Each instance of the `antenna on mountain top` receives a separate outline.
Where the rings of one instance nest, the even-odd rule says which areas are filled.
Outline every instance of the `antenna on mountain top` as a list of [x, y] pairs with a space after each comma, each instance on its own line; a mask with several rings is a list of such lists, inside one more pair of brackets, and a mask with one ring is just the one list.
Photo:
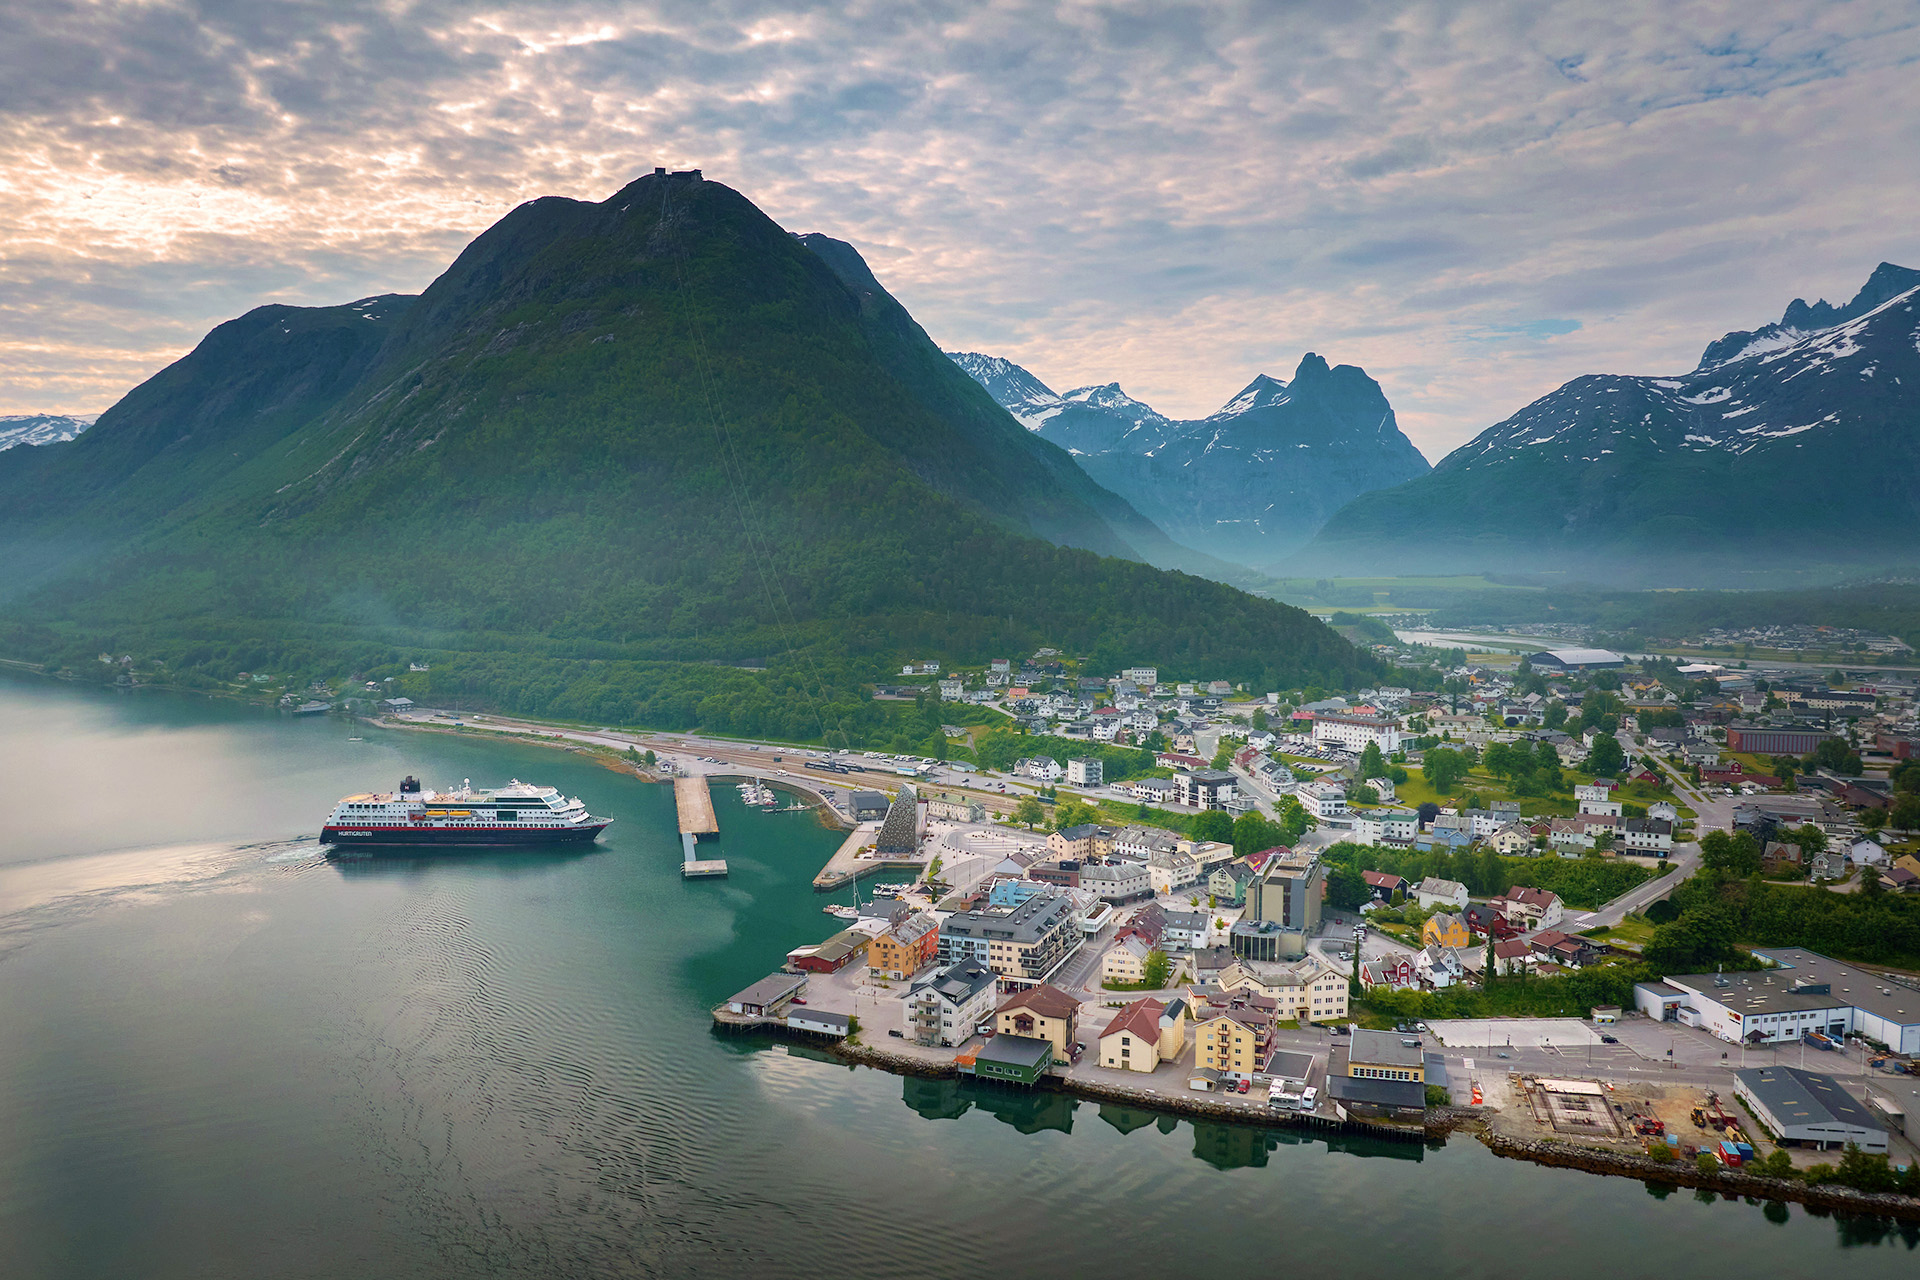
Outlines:
[[[787, 620], [798, 630], [798, 618], [773, 568], [771, 556], [756, 533], [751, 498], [742, 480], [745, 470], [729, 429], [718, 410], [705, 344], [697, 322], [686, 279], [683, 256], [670, 250], [668, 256], [674, 265], [677, 289], [684, 311], [695, 358], [693, 362], [711, 427], [719, 446], [718, 453], [742, 525], [743, 537], [767, 597], [770, 611], [790, 659], [797, 656], [820, 689], [820, 699], [817, 703], [803, 675], [799, 688], [821, 728], [823, 743], [832, 747], [823, 705], [827, 700], [827, 685], [810, 654], [795, 647]], [[671, 236], [668, 220], [672, 186], [663, 183], [659, 229]], [[840, 731], [842, 749], [852, 745], [843, 721], [837, 714], [834, 721]], [[780, 616], [783, 604], [787, 617]]]

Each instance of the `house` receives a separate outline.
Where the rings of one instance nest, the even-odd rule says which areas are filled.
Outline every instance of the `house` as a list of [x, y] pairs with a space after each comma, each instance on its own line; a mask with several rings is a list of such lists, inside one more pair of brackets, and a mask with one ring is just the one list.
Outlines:
[[1459, 913], [1473, 935], [1490, 935], [1496, 939], [1504, 939], [1516, 936], [1522, 931], [1516, 927], [1492, 905], [1470, 904]]
[[1047, 784], [1057, 783], [1065, 773], [1058, 762], [1049, 757], [1043, 757], [1017, 759], [1011, 771], [1017, 775]]
[[1373, 899], [1392, 905], [1403, 902], [1411, 889], [1405, 878], [1393, 873], [1380, 871], [1364, 871], [1362, 875]]
[[1158, 848], [1148, 855], [1146, 865], [1150, 883], [1155, 894], [1171, 894], [1198, 884], [1205, 878], [1198, 860], [1190, 853], [1176, 847], [1171, 849]]
[[1622, 823], [1620, 843], [1626, 850], [1658, 853], [1663, 857], [1673, 849], [1673, 824], [1666, 820], [1649, 817], [1625, 819]]
[[1464, 884], [1435, 877], [1426, 877], [1415, 889], [1417, 904], [1421, 909], [1429, 911], [1439, 908], [1463, 909], [1467, 904], [1468, 894]]
[[791, 1007], [785, 1018], [785, 1025], [791, 1029], [838, 1038], [846, 1038], [852, 1031], [852, 1020], [849, 1015], [803, 1007]]
[[1467, 966], [1458, 949], [1436, 944], [1430, 944], [1414, 955], [1413, 960], [1416, 975], [1423, 987], [1435, 990], [1446, 988], [1464, 980]]
[[1550, 821], [1548, 837], [1550, 844], [1564, 854], [1569, 851], [1577, 852], [1595, 847], [1596, 838], [1593, 832], [1584, 822], [1572, 817], [1555, 817]]
[[1437, 945], [1450, 948], [1459, 948], [1471, 945], [1471, 936], [1464, 920], [1458, 915], [1444, 912], [1440, 912], [1428, 917], [1422, 927], [1421, 938], [1423, 945]]
[[1804, 863], [1802, 846], [1798, 843], [1769, 840], [1764, 844], [1762, 855], [1762, 869], [1766, 874], [1773, 875], [1802, 868]]
[[1412, 844], [1418, 827], [1418, 816], [1413, 810], [1395, 808], [1355, 812], [1353, 816], [1355, 842], [1377, 846], [1407, 847]]
[[1417, 989], [1420, 984], [1411, 956], [1391, 956], [1383, 959], [1363, 962], [1360, 968], [1360, 980], [1363, 986], [1370, 988], [1383, 987], [1393, 990]]
[[1156, 902], [1148, 902], [1135, 909], [1125, 925], [1117, 931], [1117, 940], [1137, 935], [1150, 948], [1159, 948], [1163, 946], [1166, 924], [1166, 911]]
[[1493, 944], [1495, 976], [1505, 976], [1526, 971], [1533, 954], [1531, 943], [1519, 938], [1497, 939]]
[[1255, 877], [1252, 868], [1244, 861], [1236, 861], [1217, 868], [1207, 877], [1207, 893], [1219, 905], [1238, 907], [1244, 904], [1247, 884]]
[[1116, 985], [1140, 984], [1145, 981], [1145, 971], [1148, 958], [1155, 949], [1137, 934], [1120, 938], [1102, 955], [1101, 976], [1103, 984]]
[[792, 968], [809, 973], [834, 973], [864, 956], [872, 940], [869, 935], [849, 929], [836, 934], [815, 946], [796, 949], [788, 954], [788, 963]]
[[1135, 779], [1127, 784], [1132, 797], [1144, 803], [1155, 805], [1169, 804], [1174, 798], [1174, 785], [1169, 779], [1151, 778]]
[[1597, 781], [1593, 784], [1577, 784], [1574, 789], [1579, 814], [1591, 814], [1618, 817], [1622, 815], [1622, 802], [1613, 798], [1613, 788]]
[[1117, 1013], [1101, 1034], [1099, 1042], [1100, 1064], [1111, 1069], [1151, 1072], [1162, 1062], [1178, 1060], [1184, 1049], [1186, 1030], [1186, 1003], [1180, 1000], [1166, 1003], [1147, 997], [1125, 1007]]
[[1209, 921], [1206, 912], [1190, 912], [1168, 911], [1165, 915], [1165, 943], [1171, 948], [1193, 949], [1202, 945], [1207, 934]]
[[1848, 848], [1847, 855], [1849, 862], [1856, 866], [1868, 866], [1885, 867], [1890, 865], [1890, 857], [1885, 848], [1875, 840], [1863, 838], [1852, 842]]
[[1543, 929], [1528, 939], [1534, 958], [1573, 969], [1585, 966], [1605, 953], [1604, 948], [1587, 940], [1552, 929]]
[[938, 948], [938, 923], [935, 917], [926, 913], [918, 913], [874, 938], [867, 948], [867, 964], [870, 977], [898, 980], [910, 979], [921, 969], [935, 960]]
[[979, 1026], [992, 1022], [998, 977], [986, 966], [970, 959], [949, 966], [915, 983], [907, 999], [907, 1018], [912, 1040], [925, 1046], [954, 1047], [972, 1037]]
[[1523, 886], [1514, 886], [1505, 893], [1492, 899], [1490, 905], [1511, 923], [1523, 931], [1554, 927], [1561, 923], [1565, 914], [1562, 900], [1551, 891]]
[[1425, 1057], [1418, 1039], [1397, 1033], [1356, 1028], [1350, 1034], [1344, 1074], [1350, 1078], [1377, 1079], [1425, 1083]]
[[995, 1014], [998, 1034], [1042, 1039], [1052, 1045], [1056, 1061], [1067, 1061], [1076, 1042], [1079, 1003], [1066, 993], [1048, 984], [1042, 983], [1018, 991], [1003, 1002]]
[[1507, 823], [1496, 830], [1488, 839], [1489, 844], [1502, 856], [1524, 856], [1533, 850], [1533, 835], [1525, 823], [1515, 820]]

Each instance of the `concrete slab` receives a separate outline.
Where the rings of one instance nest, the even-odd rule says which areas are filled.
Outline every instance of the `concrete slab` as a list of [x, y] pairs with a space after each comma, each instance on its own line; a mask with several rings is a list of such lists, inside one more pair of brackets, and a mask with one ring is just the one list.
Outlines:
[[1601, 1044], [1600, 1033], [1580, 1019], [1473, 1019], [1430, 1021], [1429, 1026], [1433, 1037], [1449, 1048], [1498, 1048], [1510, 1046], [1521, 1048], [1575, 1048]]

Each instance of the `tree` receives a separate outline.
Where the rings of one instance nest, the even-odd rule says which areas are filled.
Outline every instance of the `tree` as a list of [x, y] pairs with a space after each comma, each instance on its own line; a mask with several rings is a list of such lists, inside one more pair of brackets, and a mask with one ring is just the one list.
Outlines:
[[1668, 973], [1700, 972], [1716, 964], [1721, 964], [1736, 958], [1734, 943], [1736, 928], [1733, 918], [1724, 908], [1712, 905], [1686, 907], [1673, 922], [1658, 926], [1643, 952], [1646, 963], [1656, 969]]
[[1269, 720], [1265, 707], [1256, 707], [1251, 716], [1251, 722], [1253, 729], [1264, 730], [1269, 727]]
[[1236, 856], [1241, 857], [1285, 842], [1281, 828], [1257, 811], [1249, 811], [1232, 822], [1230, 836]]
[[1920, 795], [1907, 794], [1893, 805], [1888, 816], [1888, 825], [1903, 831], [1912, 831], [1920, 828]]
[[644, 762], [650, 768], [656, 765], [657, 761], [656, 753], [650, 749], [644, 753]]
[[1879, 808], [1867, 808], [1860, 811], [1858, 820], [1863, 828], [1870, 832], [1876, 832], [1884, 828], [1887, 822], [1887, 812]]
[[1143, 966], [1143, 986], [1148, 989], [1160, 989], [1165, 986], [1171, 971], [1171, 963], [1167, 953], [1157, 948], [1149, 952]]
[[1568, 718], [1568, 710], [1564, 702], [1557, 699], [1549, 702], [1544, 713], [1544, 727], [1550, 730], [1560, 729], [1564, 727]]
[[1403, 785], [1408, 782], [1410, 776], [1406, 768], [1396, 765], [1389, 770], [1387, 777], [1397, 786]]
[[1703, 865], [1732, 877], [1743, 878], [1753, 875], [1761, 869], [1761, 850], [1752, 834], [1744, 830], [1732, 833], [1717, 830], [1706, 833], [1700, 840]]
[[1336, 909], [1355, 912], [1370, 898], [1370, 890], [1360, 870], [1348, 864], [1342, 864], [1333, 868], [1327, 879], [1327, 901]]
[[1350, 789], [1348, 796], [1349, 802], [1366, 805], [1378, 804], [1380, 799], [1378, 792], [1370, 786], [1359, 785]]
[[1436, 803], [1429, 801], [1419, 805], [1416, 811], [1420, 825], [1425, 826], [1430, 824], [1440, 814], [1440, 806]]
[[1423, 774], [1428, 783], [1440, 794], [1449, 794], [1454, 785], [1466, 777], [1468, 772], [1468, 762], [1460, 752], [1443, 748], [1437, 748], [1425, 753], [1423, 764]]
[[1380, 748], [1376, 742], [1369, 741], [1363, 748], [1359, 758], [1359, 777], [1363, 780], [1386, 776], [1386, 765]]
[[1810, 859], [1815, 855], [1826, 851], [1829, 846], [1828, 836], [1820, 827], [1811, 823], [1806, 823], [1785, 833], [1781, 839], [1799, 845], [1805, 858]]
[[1619, 773], [1625, 764], [1624, 751], [1616, 736], [1604, 734], [1595, 739], [1585, 762], [1586, 770], [1596, 776], [1609, 776]]
[[1562, 785], [1561, 763], [1559, 754], [1553, 744], [1543, 741], [1536, 744], [1535, 753], [1535, 775], [1543, 788], [1550, 791], [1559, 789]]
[[1785, 1148], [1776, 1148], [1759, 1165], [1760, 1171], [1766, 1176], [1778, 1178], [1792, 1177], [1795, 1172], [1791, 1155]]
[[1027, 826], [1030, 830], [1046, 820], [1046, 811], [1037, 799], [1031, 796], [1025, 796], [1017, 803], [1011, 815], [1014, 822]]
[[1211, 761], [1211, 767], [1216, 770], [1225, 770], [1229, 768], [1232, 762], [1232, 750], [1223, 739], [1219, 745]]
[[1228, 814], [1220, 810], [1209, 810], [1196, 815], [1192, 820], [1189, 830], [1191, 838], [1197, 841], [1218, 842], [1230, 842], [1233, 834], [1233, 821]]

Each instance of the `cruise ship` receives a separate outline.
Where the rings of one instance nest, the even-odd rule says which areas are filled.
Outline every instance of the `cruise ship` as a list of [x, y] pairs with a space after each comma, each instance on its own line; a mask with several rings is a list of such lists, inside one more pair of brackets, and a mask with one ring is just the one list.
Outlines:
[[592, 817], [578, 798], [568, 799], [556, 789], [514, 781], [498, 789], [475, 789], [467, 782], [456, 790], [429, 792], [411, 775], [402, 781], [397, 792], [349, 795], [336, 804], [323, 826], [320, 841], [338, 846], [475, 847], [589, 843], [611, 823], [611, 819]]

